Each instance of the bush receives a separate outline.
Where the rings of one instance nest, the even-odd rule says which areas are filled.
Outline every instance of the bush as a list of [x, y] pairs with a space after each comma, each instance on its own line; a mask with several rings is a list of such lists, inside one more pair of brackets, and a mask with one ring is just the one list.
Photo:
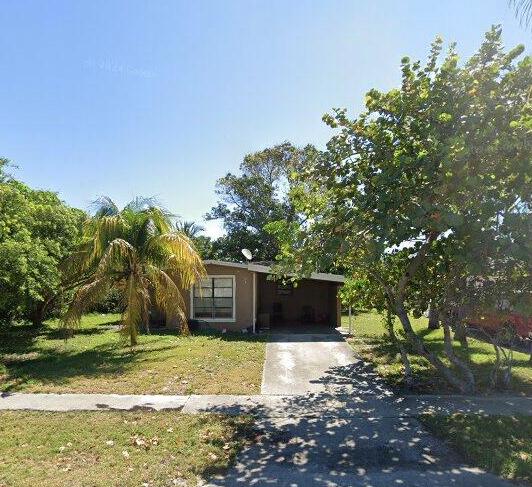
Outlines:
[[103, 300], [102, 300], [89, 310], [89, 312], [108, 313], [122, 313], [124, 310], [124, 306], [121, 295], [119, 291], [115, 289], [111, 289], [107, 294]]

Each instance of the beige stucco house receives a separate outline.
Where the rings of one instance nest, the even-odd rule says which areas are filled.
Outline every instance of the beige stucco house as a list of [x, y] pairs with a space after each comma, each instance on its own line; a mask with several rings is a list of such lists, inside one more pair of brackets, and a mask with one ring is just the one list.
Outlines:
[[270, 274], [270, 267], [251, 263], [237, 263], [221, 261], [207, 260], [204, 265], [208, 276], [192, 289], [184, 291], [187, 318], [208, 323], [210, 327], [232, 331], [247, 330], [255, 333], [261, 328], [273, 328], [284, 325], [303, 327], [320, 324], [331, 327], [340, 326], [340, 305], [337, 294], [338, 289], [344, 282], [343, 276], [334, 274], [314, 273], [308, 278], [300, 280], [296, 286], [287, 285], [267, 278]]

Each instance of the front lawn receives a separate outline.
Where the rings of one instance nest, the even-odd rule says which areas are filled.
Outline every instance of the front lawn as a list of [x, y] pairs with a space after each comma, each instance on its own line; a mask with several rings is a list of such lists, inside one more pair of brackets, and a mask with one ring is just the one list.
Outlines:
[[[353, 337], [349, 341], [359, 355], [376, 366], [377, 372], [385, 378], [390, 385], [398, 387], [403, 387], [403, 368], [399, 356], [387, 338], [384, 325], [381, 316], [374, 312], [360, 312], [352, 317]], [[425, 393], [439, 393], [452, 392], [447, 383], [443, 381], [425, 359], [413, 354], [409, 354], [412, 365], [412, 370], [416, 383], [416, 390]], [[490, 371], [495, 359], [495, 354], [491, 345], [481, 341], [469, 338], [470, 359], [476, 376], [480, 379], [478, 387], [481, 392], [488, 389]], [[513, 382], [512, 386], [513, 392], [521, 392], [527, 394], [532, 394], [532, 366], [529, 362], [529, 356], [525, 354], [514, 352]], [[443, 331], [440, 329], [431, 331], [427, 329], [427, 319], [423, 317], [418, 319], [410, 318], [415, 331], [423, 337], [428, 347], [438, 353], [439, 357], [444, 357]], [[342, 325], [344, 329], [348, 329], [348, 316], [342, 316]], [[455, 341], [454, 346], [457, 353], [461, 353], [460, 344]], [[402, 327], [396, 319], [396, 331], [398, 335]]]
[[252, 431], [250, 417], [231, 417], [209, 414], [186, 415], [176, 412], [76, 412], [62, 413], [10, 411], [0, 413], [0, 486], [53, 485], [57, 487], [106, 486], [126, 486], [144, 487], [197, 485], [198, 478], [223, 471], [230, 465]]
[[139, 345], [131, 348], [117, 330], [119, 315], [87, 315], [73, 338], [65, 340], [61, 329], [56, 321], [49, 322], [40, 330], [28, 325], [0, 328], [0, 391], [46, 392], [124, 393], [197, 394], [250, 394], [259, 393], [265, 352], [265, 338], [238, 334], [205, 333], [187, 337], [168, 331], [139, 336]]
[[530, 481], [532, 477], [532, 417], [528, 416], [505, 417], [501, 416], [486, 416], [457, 414], [452, 416], [443, 416], [425, 415], [420, 419], [435, 435], [441, 438], [462, 454], [467, 462], [507, 478]]

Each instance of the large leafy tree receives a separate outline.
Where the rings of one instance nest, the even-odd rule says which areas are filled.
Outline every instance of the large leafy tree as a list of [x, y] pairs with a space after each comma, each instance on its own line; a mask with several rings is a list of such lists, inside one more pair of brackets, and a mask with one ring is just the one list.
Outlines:
[[5, 159], [0, 159], [0, 289], [0, 319], [7, 322], [16, 319], [28, 319], [38, 324], [55, 309], [64, 288], [63, 275], [60, 266], [79, 240], [84, 213], [64, 204], [55, 193], [49, 191], [33, 190], [26, 185], [8, 176], [3, 169], [9, 162]]
[[138, 332], [142, 326], [149, 331], [149, 316], [152, 306], [156, 306], [165, 313], [167, 322], [181, 324], [182, 333], [188, 333], [183, 297], [180, 290], [189, 288], [205, 273], [201, 259], [189, 237], [173, 228], [170, 214], [151, 199], [137, 198], [120, 210], [110, 198], [102, 197], [96, 203], [96, 214], [85, 222], [84, 240], [69, 262], [70, 269], [82, 275], [88, 271], [89, 275], [84, 284], [78, 289], [64, 318], [65, 326], [72, 327], [78, 323], [83, 312], [99, 301], [112, 289], [120, 293], [124, 307], [122, 322], [122, 330], [130, 339], [131, 345], [136, 345]]
[[249, 248], [257, 260], [273, 260], [278, 252], [277, 240], [263, 228], [269, 223], [278, 220], [294, 221], [296, 214], [288, 197], [288, 192], [291, 185], [291, 173], [303, 165], [305, 160], [312, 157], [317, 151], [311, 146], [300, 149], [287, 142], [246, 155], [240, 166], [240, 174], [227, 174], [217, 182], [216, 192], [220, 202], [212, 209], [206, 218], [222, 220], [226, 235], [214, 242], [212, 251], [215, 257], [238, 261], [242, 259], [241, 248]]
[[[398, 317], [407, 338], [417, 353], [425, 357], [452, 384], [464, 392], [474, 390], [475, 382], [467, 362], [454, 354], [449, 330], [470, 304], [494, 305], [497, 297], [523, 298], [528, 293], [526, 288], [530, 235], [530, 158], [532, 145], [531, 60], [528, 56], [518, 60], [524, 49], [521, 45], [508, 52], [502, 48], [500, 28], [494, 27], [488, 33], [478, 52], [461, 66], [453, 44], [441, 60], [442, 40], [435, 40], [426, 65], [404, 58], [401, 63], [402, 85], [388, 92], [372, 90], [366, 95], [366, 109], [358, 118], [350, 119], [345, 110], [339, 109], [323, 118], [337, 132], [328, 143], [326, 153], [297, 176], [301, 184], [292, 193], [297, 208], [306, 216], [306, 224], [300, 227], [277, 224], [271, 229], [283, 238], [282, 255], [304, 274], [311, 271], [325, 259], [334, 260], [359, 278], [369, 280], [378, 287], [388, 309]], [[430, 350], [410, 324], [409, 311], [426, 309], [431, 302], [438, 306], [444, 327], [447, 362]], [[483, 292], [489, 288], [497, 292]]]

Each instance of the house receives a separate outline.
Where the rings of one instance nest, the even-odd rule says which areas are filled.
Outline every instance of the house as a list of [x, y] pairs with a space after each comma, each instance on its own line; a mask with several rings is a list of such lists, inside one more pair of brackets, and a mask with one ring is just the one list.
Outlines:
[[327, 327], [340, 327], [340, 304], [337, 294], [339, 287], [344, 283], [344, 277], [340, 275], [320, 273], [314, 273], [308, 278], [299, 281], [295, 287], [267, 277], [272, 274], [269, 266], [252, 263], [238, 263], [213, 260], [205, 260], [207, 276], [192, 289], [185, 291], [186, 314], [190, 319], [206, 322], [213, 328], [235, 331], [247, 329], [251, 332], [287, 325], [301, 327], [318, 324]]

